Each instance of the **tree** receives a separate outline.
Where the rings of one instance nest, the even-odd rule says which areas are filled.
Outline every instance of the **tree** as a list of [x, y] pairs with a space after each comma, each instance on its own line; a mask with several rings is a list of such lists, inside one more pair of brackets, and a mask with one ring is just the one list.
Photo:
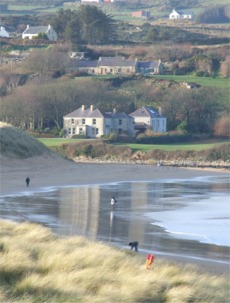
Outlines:
[[52, 25], [57, 32], [60, 37], [64, 39], [69, 40], [74, 44], [85, 44], [92, 43], [94, 44], [105, 43], [114, 39], [115, 32], [113, 24], [111, 17], [107, 15], [95, 6], [87, 5], [82, 5], [77, 11], [65, 10], [61, 9], [52, 21]]
[[229, 139], [230, 135], [230, 118], [229, 116], [226, 116], [222, 117], [215, 123], [214, 128], [214, 134], [217, 136], [221, 136], [228, 137]]
[[34, 50], [31, 55], [27, 57], [25, 61], [23, 66], [27, 69], [27, 72], [32, 73], [37, 75], [40, 82], [46, 82], [51, 76], [52, 78], [52, 74], [58, 70], [62, 73], [68, 68], [69, 62], [68, 58], [66, 53], [62, 52], [58, 47], [54, 47], [44, 50]]

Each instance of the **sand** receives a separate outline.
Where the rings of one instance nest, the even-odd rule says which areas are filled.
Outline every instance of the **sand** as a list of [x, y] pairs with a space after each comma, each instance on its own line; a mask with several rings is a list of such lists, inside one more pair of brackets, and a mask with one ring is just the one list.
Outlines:
[[[1, 156], [0, 161], [1, 166], [0, 175], [0, 196], [24, 193], [24, 191], [38, 191], [45, 187], [58, 187], [68, 185], [101, 184], [114, 182], [133, 181], [153, 181], [157, 179], [187, 179], [202, 176], [206, 176], [225, 175], [230, 172], [223, 171], [202, 169], [190, 169], [149, 165], [133, 164], [96, 163], [78, 163], [64, 159], [56, 155], [48, 155], [44, 156], [33, 157], [23, 160], [6, 158]], [[229, 274], [228, 267], [224, 270], [223, 266], [213, 268], [208, 264], [202, 264], [201, 269], [219, 274], [224, 273]], [[26, 188], [25, 178], [28, 176], [31, 180], [29, 188]], [[194, 260], [194, 263], [200, 266], [200, 264]], [[186, 262], [186, 259], [179, 261]], [[177, 262], [179, 260], [173, 259]]]
[[130, 164], [98, 163], [77, 163], [60, 157], [56, 155], [47, 155], [45, 156], [39, 156], [21, 160], [19, 159], [11, 159], [1, 156], [0, 161], [1, 166], [0, 171], [0, 192], [1, 196], [19, 193], [24, 191], [26, 187], [25, 180], [27, 176], [31, 179], [29, 190], [34, 191], [38, 191], [42, 188], [52, 186], [56, 187], [68, 185], [98, 184], [127, 181], [147, 181], [170, 178], [175, 179], [186, 179], [198, 176], [221, 175], [228, 173], [229, 172], [224, 171], [205, 169], [190, 169], [171, 167], [166, 167], [162, 166], [158, 167], [154, 165]]

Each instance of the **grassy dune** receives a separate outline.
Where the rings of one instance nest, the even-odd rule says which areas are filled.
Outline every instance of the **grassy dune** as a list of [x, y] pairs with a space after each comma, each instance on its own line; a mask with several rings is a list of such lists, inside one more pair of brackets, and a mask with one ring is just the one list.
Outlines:
[[23, 159], [34, 156], [41, 155], [45, 153], [50, 153], [49, 149], [44, 145], [36, 139], [24, 131], [2, 122], [0, 122], [0, 153], [1, 155], [15, 158], [19, 158]]
[[52, 234], [50, 230], [35, 224], [24, 223], [20, 224], [0, 220], [0, 302], [9, 303], [38, 303], [42, 302], [53, 303], [69, 302], [96, 303], [124, 302], [135, 303], [183, 303], [187, 302], [198, 303], [229, 303], [229, 282], [227, 278], [198, 273], [195, 267], [189, 266], [180, 267], [166, 262], [156, 257], [153, 270], [145, 270], [145, 257], [130, 251], [119, 250], [103, 244], [93, 242], [81, 237], [59, 238]]

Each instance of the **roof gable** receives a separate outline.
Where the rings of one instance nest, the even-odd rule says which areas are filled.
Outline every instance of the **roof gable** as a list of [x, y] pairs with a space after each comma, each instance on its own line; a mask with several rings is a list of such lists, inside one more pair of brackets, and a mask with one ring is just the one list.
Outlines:
[[137, 62], [136, 60], [132, 60], [126, 59], [123, 57], [100, 57], [98, 61], [98, 66], [130, 66], [135, 67]]
[[159, 114], [160, 113], [152, 108], [148, 107], [143, 107], [138, 109], [129, 115], [132, 117], [144, 117], [159, 118], [163, 118], [163, 116]]
[[49, 28], [48, 26], [31, 26], [33, 27], [28, 27], [24, 32], [24, 34], [30, 34], [30, 35], [42, 33], [46, 33]]
[[94, 109], [88, 108], [84, 110], [82, 110], [82, 107], [64, 116], [64, 118], [102, 118], [103, 116], [99, 109]]

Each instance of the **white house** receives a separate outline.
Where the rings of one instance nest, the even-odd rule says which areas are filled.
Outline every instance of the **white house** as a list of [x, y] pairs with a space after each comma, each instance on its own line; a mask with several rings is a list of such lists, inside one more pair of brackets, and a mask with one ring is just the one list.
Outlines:
[[192, 17], [193, 17], [191, 13], [185, 13], [187, 14], [180, 12], [179, 12], [174, 9], [173, 9], [171, 13], [169, 15], [169, 19], [192, 19]]
[[32, 39], [40, 34], [45, 34], [50, 41], [57, 41], [58, 36], [54, 29], [50, 26], [52, 25], [44, 26], [31, 26], [27, 25], [27, 27], [23, 33], [22, 34], [22, 39]]
[[0, 31], [0, 37], [9, 38], [9, 34], [5, 29], [5, 28], [1, 26]]
[[115, 132], [120, 134], [125, 133], [129, 134], [131, 136], [135, 136], [134, 126], [133, 119], [124, 113], [119, 113], [115, 111], [107, 113], [101, 113], [99, 109], [93, 107], [93, 104], [87, 109], [84, 104], [82, 107], [70, 113], [63, 117], [63, 123], [66, 137], [71, 137], [75, 135], [83, 135], [92, 138], [98, 138], [104, 135], [106, 135], [112, 132]]
[[141, 130], [143, 131], [150, 128], [153, 131], [158, 133], [162, 133], [166, 132], [167, 122], [167, 118], [161, 115], [161, 110], [157, 111], [151, 108], [147, 107], [143, 107], [138, 109], [129, 115], [130, 116], [134, 119], [135, 127], [136, 130]]

